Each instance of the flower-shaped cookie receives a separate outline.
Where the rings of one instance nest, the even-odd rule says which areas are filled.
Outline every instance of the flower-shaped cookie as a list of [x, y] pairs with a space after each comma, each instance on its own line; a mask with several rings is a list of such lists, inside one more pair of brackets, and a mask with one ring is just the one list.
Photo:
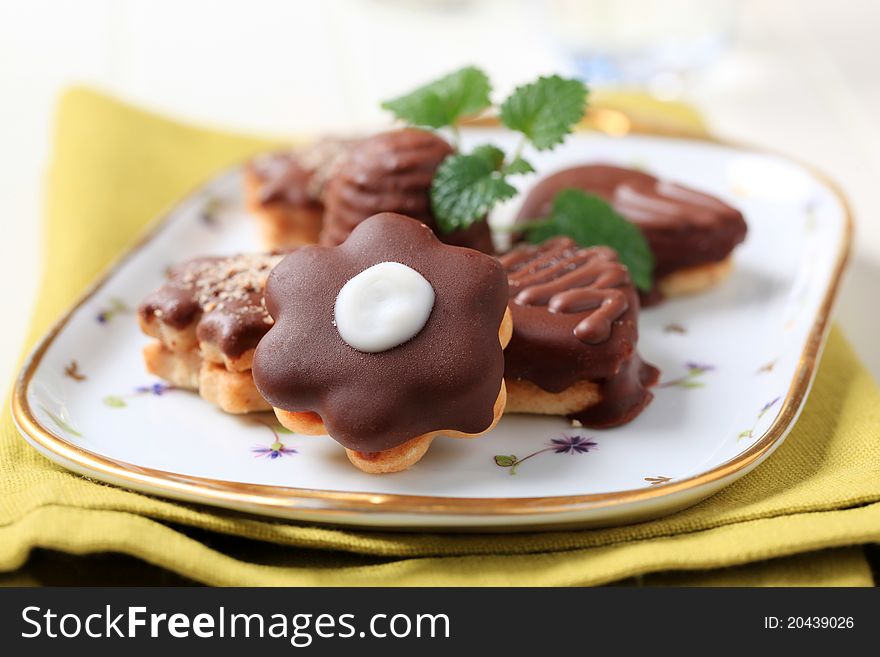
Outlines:
[[473, 250], [442, 244], [424, 224], [398, 214], [382, 213], [361, 222], [342, 245], [333, 247], [307, 246], [289, 255], [273, 270], [266, 287], [266, 306], [275, 323], [256, 349], [253, 368], [255, 383], [285, 426], [300, 433], [327, 433], [344, 446], [354, 465], [368, 472], [390, 472], [404, 469], [421, 458], [435, 434], [471, 438], [489, 431], [499, 419], [505, 403], [503, 347], [510, 338], [511, 324], [507, 310], [508, 286], [505, 272], [495, 259]]

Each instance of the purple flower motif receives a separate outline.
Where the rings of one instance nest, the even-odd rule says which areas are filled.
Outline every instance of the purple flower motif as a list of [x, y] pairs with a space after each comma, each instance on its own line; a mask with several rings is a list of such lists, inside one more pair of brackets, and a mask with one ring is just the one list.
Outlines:
[[585, 453], [598, 446], [596, 442], [588, 438], [580, 436], [571, 436], [563, 435], [563, 438], [552, 439], [549, 445], [553, 448], [554, 452], [559, 454], [564, 453], [574, 454], [577, 453]]
[[761, 417], [780, 400], [781, 397], [777, 396], [772, 400], [766, 403], [761, 409], [759, 413], [759, 418]]
[[714, 365], [692, 361], [688, 361], [684, 363], [687, 372], [685, 375], [657, 384], [658, 388], [674, 387], [689, 388], [701, 388], [704, 384], [698, 379], [705, 373], [714, 371], [716, 368]]
[[257, 445], [251, 448], [251, 452], [255, 455], [255, 458], [265, 458], [274, 460], [286, 455], [291, 455], [299, 453], [296, 449], [287, 446], [283, 443], [279, 434], [279, 429], [271, 424], [257, 418], [256, 422], [264, 426], [270, 430], [274, 438], [273, 442], [269, 446], [261, 445]]
[[499, 454], [494, 457], [494, 461], [497, 466], [504, 468], [509, 468], [509, 474], [515, 475], [519, 466], [524, 462], [545, 453], [552, 452], [558, 454], [577, 454], [586, 453], [597, 447], [598, 443], [588, 438], [580, 436], [570, 436], [563, 434], [563, 438], [554, 438], [547, 444], [548, 446], [520, 458], [513, 454]]
[[290, 455], [298, 453], [296, 449], [287, 447], [281, 442], [276, 440], [270, 446], [254, 446], [251, 450], [256, 456], [256, 458], [264, 457], [273, 460], [286, 455]]
[[174, 386], [162, 382], [158, 382], [151, 385], [139, 386], [135, 388], [135, 392], [139, 394], [152, 394], [156, 396], [160, 396], [166, 392], [174, 389]]
[[738, 439], [748, 438], [750, 439], [754, 438], [758, 423], [765, 414], [780, 401], [781, 397], [778, 396], [773, 399], [762, 406], [756, 417], [754, 422], [751, 428], [741, 431], [738, 435]]
[[115, 298], [111, 298], [106, 306], [99, 311], [95, 318], [99, 324], [107, 324], [115, 315], [128, 313], [131, 312], [128, 306], [121, 299]]
[[132, 394], [122, 395], [108, 395], [103, 400], [104, 404], [112, 408], [123, 408], [127, 406], [126, 400], [142, 395], [149, 395], [160, 396], [169, 391], [177, 390], [179, 388], [164, 382], [157, 382], [152, 384], [138, 386], [134, 388]]

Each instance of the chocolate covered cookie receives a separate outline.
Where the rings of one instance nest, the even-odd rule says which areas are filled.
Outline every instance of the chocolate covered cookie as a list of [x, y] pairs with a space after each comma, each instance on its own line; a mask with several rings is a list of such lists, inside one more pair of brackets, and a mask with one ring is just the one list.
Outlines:
[[326, 184], [338, 169], [353, 141], [327, 138], [298, 149], [263, 154], [253, 159], [245, 168], [245, 195], [248, 208], [257, 218], [264, 243], [268, 249], [283, 248], [318, 242], [323, 225], [324, 206], [323, 197]]
[[484, 221], [479, 221], [466, 229], [445, 233], [439, 230], [432, 211], [430, 195], [431, 184], [438, 167], [454, 151], [446, 141], [434, 133], [414, 128], [407, 128], [378, 134], [361, 140], [351, 147], [337, 172], [328, 182], [325, 195], [326, 209], [320, 243], [326, 245], [341, 244], [356, 226], [369, 217], [379, 212], [395, 212], [416, 219], [429, 227], [442, 241], [453, 245], [469, 247], [488, 253], [494, 253], [489, 225]]
[[166, 283], [148, 296], [139, 307], [138, 318], [143, 332], [157, 340], [144, 347], [144, 358], [147, 370], [179, 387], [195, 390], [226, 412], [241, 413], [271, 409], [257, 391], [250, 371], [256, 345], [274, 323], [263, 304], [263, 288], [270, 271], [283, 257], [279, 255], [239, 255], [231, 257], [209, 257], [196, 259], [171, 269]]
[[579, 189], [599, 196], [610, 202], [621, 215], [638, 226], [648, 242], [654, 256], [654, 290], [642, 300], [653, 303], [665, 296], [675, 296], [704, 290], [723, 279], [732, 268], [731, 254], [734, 248], [745, 239], [747, 228], [743, 216], [739, 211], [717, 198], [672, 182], [661, 180], [645, 172], [606, 165], [583, 165], [560, 171], [541, 180], [527, 196], [518, 214], [519, 221], [544, 217], [549, 214], [556, 194], [564, 189]]
[[508, 393], [507, 411], [568, 416], [585, 426], [599, 428], [624, 424], [638, 415], [653, 398], [648, 387], [657, 382], [658, 370], [642, 361], [637, 351], [639, 300], [627, 270], [618, 260], [615, 251], [605, 247], [580, 248], [569, 238], [555, 237], [540, 245], [521, 245], [499, 258], [508, 275], [514, 333], [505, 352], [505, 376]]
[[476, 251], [442, 244], [426, 225], [399, 214], [381, 213], [359, 223], [341, 246], [306, 246], [283, 259], [269, 277], [265, 296], [267, 309], [275, 321], [256, 349], [253, 372], [258, 389], [274, 408], [281, 423], [294, 432], [330, 435], [345, 448], [352, 463], [365, 472], [379, 473], [403, 470], [421, 458], [435, 436], [474, 437], [484, 434], [498, 422], [506, 400], [503, 348], [510, 336], [507, 277], [497, 260]]

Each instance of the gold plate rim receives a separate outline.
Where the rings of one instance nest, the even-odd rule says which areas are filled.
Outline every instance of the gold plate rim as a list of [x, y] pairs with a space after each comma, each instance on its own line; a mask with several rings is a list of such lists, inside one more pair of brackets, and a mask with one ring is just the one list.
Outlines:
[[[849, 202], [837, 183], [811, 165], [785, 155], [702, 134], [636, 129], [628, 133], [641, 136], [698, 141], [734, 149], [780, 157], [802, 167], [830, 189], [843, 207], [845, 226], [834, 269], [778, 415], [766, 432], [745, 451], [712, 469], [684, 479], [649, 487], [604, 493], [567, 496], [509, 498], [466, 498], [307, 489], [224, 481], [157, 470], [107, 458], [78, 446], [55, 434], [36, 419], [27, 399], [28, 387], [47, 350], [75, 312], [95, 295], [101, 287], [163, 229], [180, 201], [174, 203], [147, 226], [132, 246], [107, 266], [92, 285], [68, 308], [39, 341], [22, 368], [13, 389], [12, 413], [19, 430], [43, 449], [79, 467], [133, 488], [146, 487], [174, 498], [197, 499], [204, 503], [278, 516], [281, 511], [295, 511], [299, 519], [333, 523], [332, 518], [370, 514], [403, 514], [422, 518], [464, 516], [558, 516], [662, 499], [723, 483], [726, 478], [754, 467], [783, 439], [797, 417], [809, 390], [829, 326], [830, 316], [851, 251], [854, 223]], [[221, 172], [196, 187], [186, 198], [200, 191]], [[400, 525], [386, 529], [408, 529]]]

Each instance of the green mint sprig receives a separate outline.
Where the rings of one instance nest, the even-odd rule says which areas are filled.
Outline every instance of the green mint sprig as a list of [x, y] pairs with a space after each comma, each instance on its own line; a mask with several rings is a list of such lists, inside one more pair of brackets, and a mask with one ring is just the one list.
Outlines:
[[505, 126], [524, 135], [535, 149], [541, 150], [551, 149], [562, 142], [584, 115], [587, 101], [588, 90], [583, 82], [573, 79], [565, 79], [556, 75], [546, 77], [541, 77], [534, 82], [516, 88], [500, 107], [500, 119]]
[[503, 152], [493, 146], [481, 146], [471, 154], [454, 154], [447, 157], [437, 170], [431, 186], [431, 201], [435, 217], [441, 230], [448, 233], [458, 229], [466, 228], [484, 217], [497, 202], [512, 198], [516, 193], [516, 188], [509, 184], [503, 171]]
[[491, 106], [490, 94], [491, 86], [488, 76], [481, 70], [473, 66], [460, 69], [444, 77], [423, 86], [401, 97], [383, 102], [380, 106], [390, 111], [399, 119], [411, 125], [425, 127], [438, 128], [455, 126], [458, 121], [467, 116], [476, 114]]
[[[501, 104], [499, 111], [501, 121], [506, 127], [521, 134], [522, 138], [514, 153], [509, 157], [495, 145], [477, 146], [470, 154], [457, 152], [447, 157], [439, 167], [431, 187], [432, 207], [441, 232], [449, 232], [465, 228], [483, 219], [496, 204], [512, 197], [517, 193], [507, 177], [535, 172], [534, 168], [521, 154], [528, 143], [538, 150], [550, 149], [562, 142], [586, 111], [587, 89], [583, 82], [551, 75], [519, 87]], [[491, 85], [485, 73], [474, 67], [466, 67], [398, 98], [385, 102], [381, 105], [394, 113], [396, 117], [412, 125], [434, 128], [451, 127], [456, 145], [458, 138], [456, 123], [463, 117], [477, 113], [491, 106], [490, 96]]]
[[647, 291], [651, 289], [654, 260], [649, 245], [639, 229], [616, 212], [612, 206], [600, 197], [574, 189], [565, 189], [555, 196], [550, 217], [516, 225], [516, 229], [524, 229], [528, 240], [536, 244], [555, 236], [566, 236], [571, 238], [579, 245], [585, 247], [603, 245], [613, 248], [618, 254], [620, 260], [629, 270], [630, 275], [637, 288]]

